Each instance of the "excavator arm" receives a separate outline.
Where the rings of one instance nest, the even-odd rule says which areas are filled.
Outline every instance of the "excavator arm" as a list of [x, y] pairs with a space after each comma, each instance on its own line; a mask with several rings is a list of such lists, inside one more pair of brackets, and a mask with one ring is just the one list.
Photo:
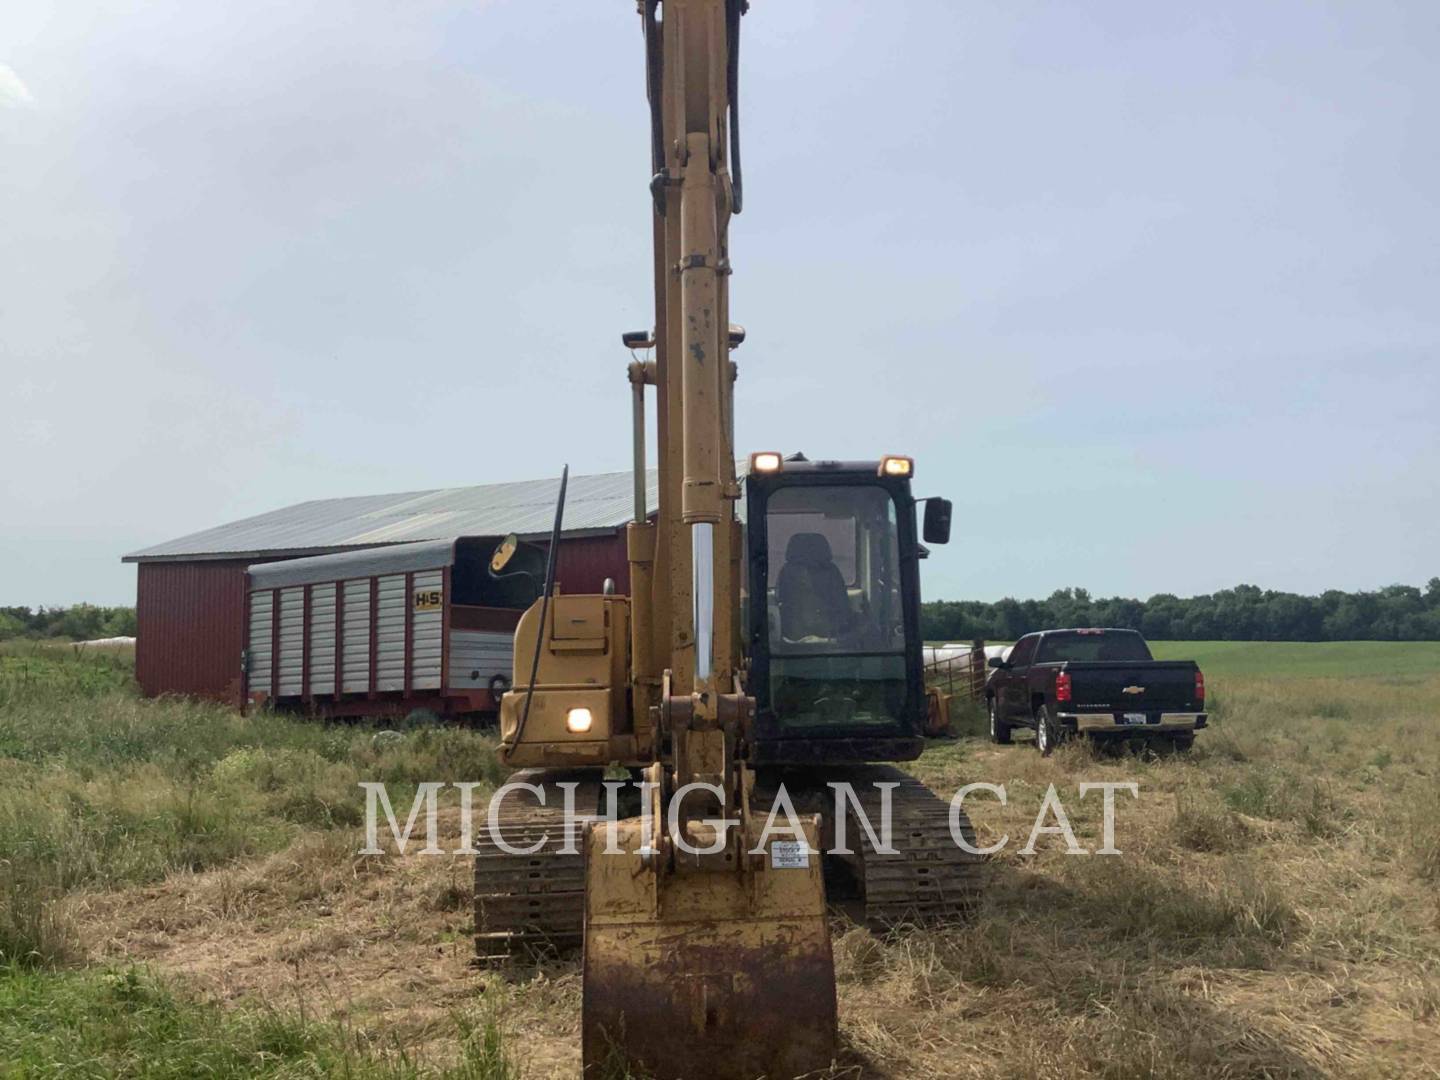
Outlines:
[[766, 829], [749, 808], [754, 775], [746, 760], [755, 702], [744, 690], [739, 647], [739, 489], [734, 470], [732, 350], [744, 336], [729, 320], [729, 223], [742, 206], [738, 161], [738, 45], [745, 0], [640, 0], [651, 112], [655, 256], [655, 362], [630, 367], [642, 418], [645, 388], [654, 387], [660, 486], [657, 513], [650, 520], [641, 492], [628, 540], [632, 582], [630, 687], [636, 745], [650, 751], [643, 817], [592, 829], [586, 840], [583, 1053], [587, 1074], [637, 1069], [658, 1077], [790, 1077], [828, 1067], [836, 1054], [835, 986], [821, 867], [818, 817], [796, 819], [798, 833]]

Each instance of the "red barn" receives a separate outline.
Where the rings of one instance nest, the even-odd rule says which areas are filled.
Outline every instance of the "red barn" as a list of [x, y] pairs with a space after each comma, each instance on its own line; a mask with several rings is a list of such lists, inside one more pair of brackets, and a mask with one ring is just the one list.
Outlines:
[[[240, 703], [242, 653], [246, 646], [246, 567], [259, 563], [430, 540], [515, 533], [531, 541], [548, 541], [558, 490], [558, 479], [382, 495], [313, 500], [212, 528], [125, 555], [123, 561], [138, 564], [136, 674], [144, 694], [175, 693]], [[633, 474], [624, 472], [570, 478], [556, 576], [565, 592], [600, 592], [607, 577], [614, 580], [619, 591], [629, 591], [624, 527], [635, 514]], [[653, 507], [658, 499], [654, 472], [649, 477], [647, 504]]]

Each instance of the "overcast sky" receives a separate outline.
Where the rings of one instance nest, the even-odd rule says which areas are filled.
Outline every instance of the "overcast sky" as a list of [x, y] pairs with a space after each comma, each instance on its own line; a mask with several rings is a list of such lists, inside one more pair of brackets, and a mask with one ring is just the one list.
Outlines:
[[[779, 448], [832, 458], [913, 452], [920, 491], [957, 500], [955, 540], [926, 566], [929, 597], [1038, 596], [1072, 583], [1105, 594], [1195, 593], [1244, 582], [1303, 591], [1423, 582], [1440, 571], [1440, 120], [1440, 7], [1432, 2], [1029, 3], [1019, 0], [753, 0], [742, 57], [747, 209], [732, 227], [734, 316], [748, 328], [737, 401], [740, 450]], [[628, 467], [628, 393], [618, 332], [650, 325], [648, 162], [641, 43], [632, 0], [105, 0], [26, 0], [0, 9], [0, 603], [133, 602], [134, 572], [121, 553], [307, 498], [461, 485]]]

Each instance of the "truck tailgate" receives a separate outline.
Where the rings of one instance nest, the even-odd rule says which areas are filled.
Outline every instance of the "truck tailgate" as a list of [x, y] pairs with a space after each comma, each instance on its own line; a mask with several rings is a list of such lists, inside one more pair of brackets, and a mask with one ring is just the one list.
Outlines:
[[1062, 668], [1071, 675], [1073, 706], [1079, 709], [1111, 709], [1118, 712], [1195, 711], [1204, 708], [1195, 698], [1195, 674], [1198, 668], [1193, 661], [1110, 662], [1092, 661], [1069, 661]]

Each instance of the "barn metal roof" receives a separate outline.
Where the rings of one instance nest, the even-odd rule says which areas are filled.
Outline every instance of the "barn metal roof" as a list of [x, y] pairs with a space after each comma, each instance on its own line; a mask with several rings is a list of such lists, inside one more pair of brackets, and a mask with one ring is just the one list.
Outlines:
[[[549, 535], [560, 479], [549, 479], [393, 494], [312, 500], [198, 532], [124, 555], [123, 561], [235, 558], [281, 554], [298, 556], [422, 540], [452, 540], [461, 536], [517, 533], [526, 538]], [[564, 518], [565, 535], [613, 531], [633, 518], [633, 474], [626, 472], [570, 476]], [[658, 473], [651, 469], [647, 479], [647, 505], [653, 510], [658, 500]]]

